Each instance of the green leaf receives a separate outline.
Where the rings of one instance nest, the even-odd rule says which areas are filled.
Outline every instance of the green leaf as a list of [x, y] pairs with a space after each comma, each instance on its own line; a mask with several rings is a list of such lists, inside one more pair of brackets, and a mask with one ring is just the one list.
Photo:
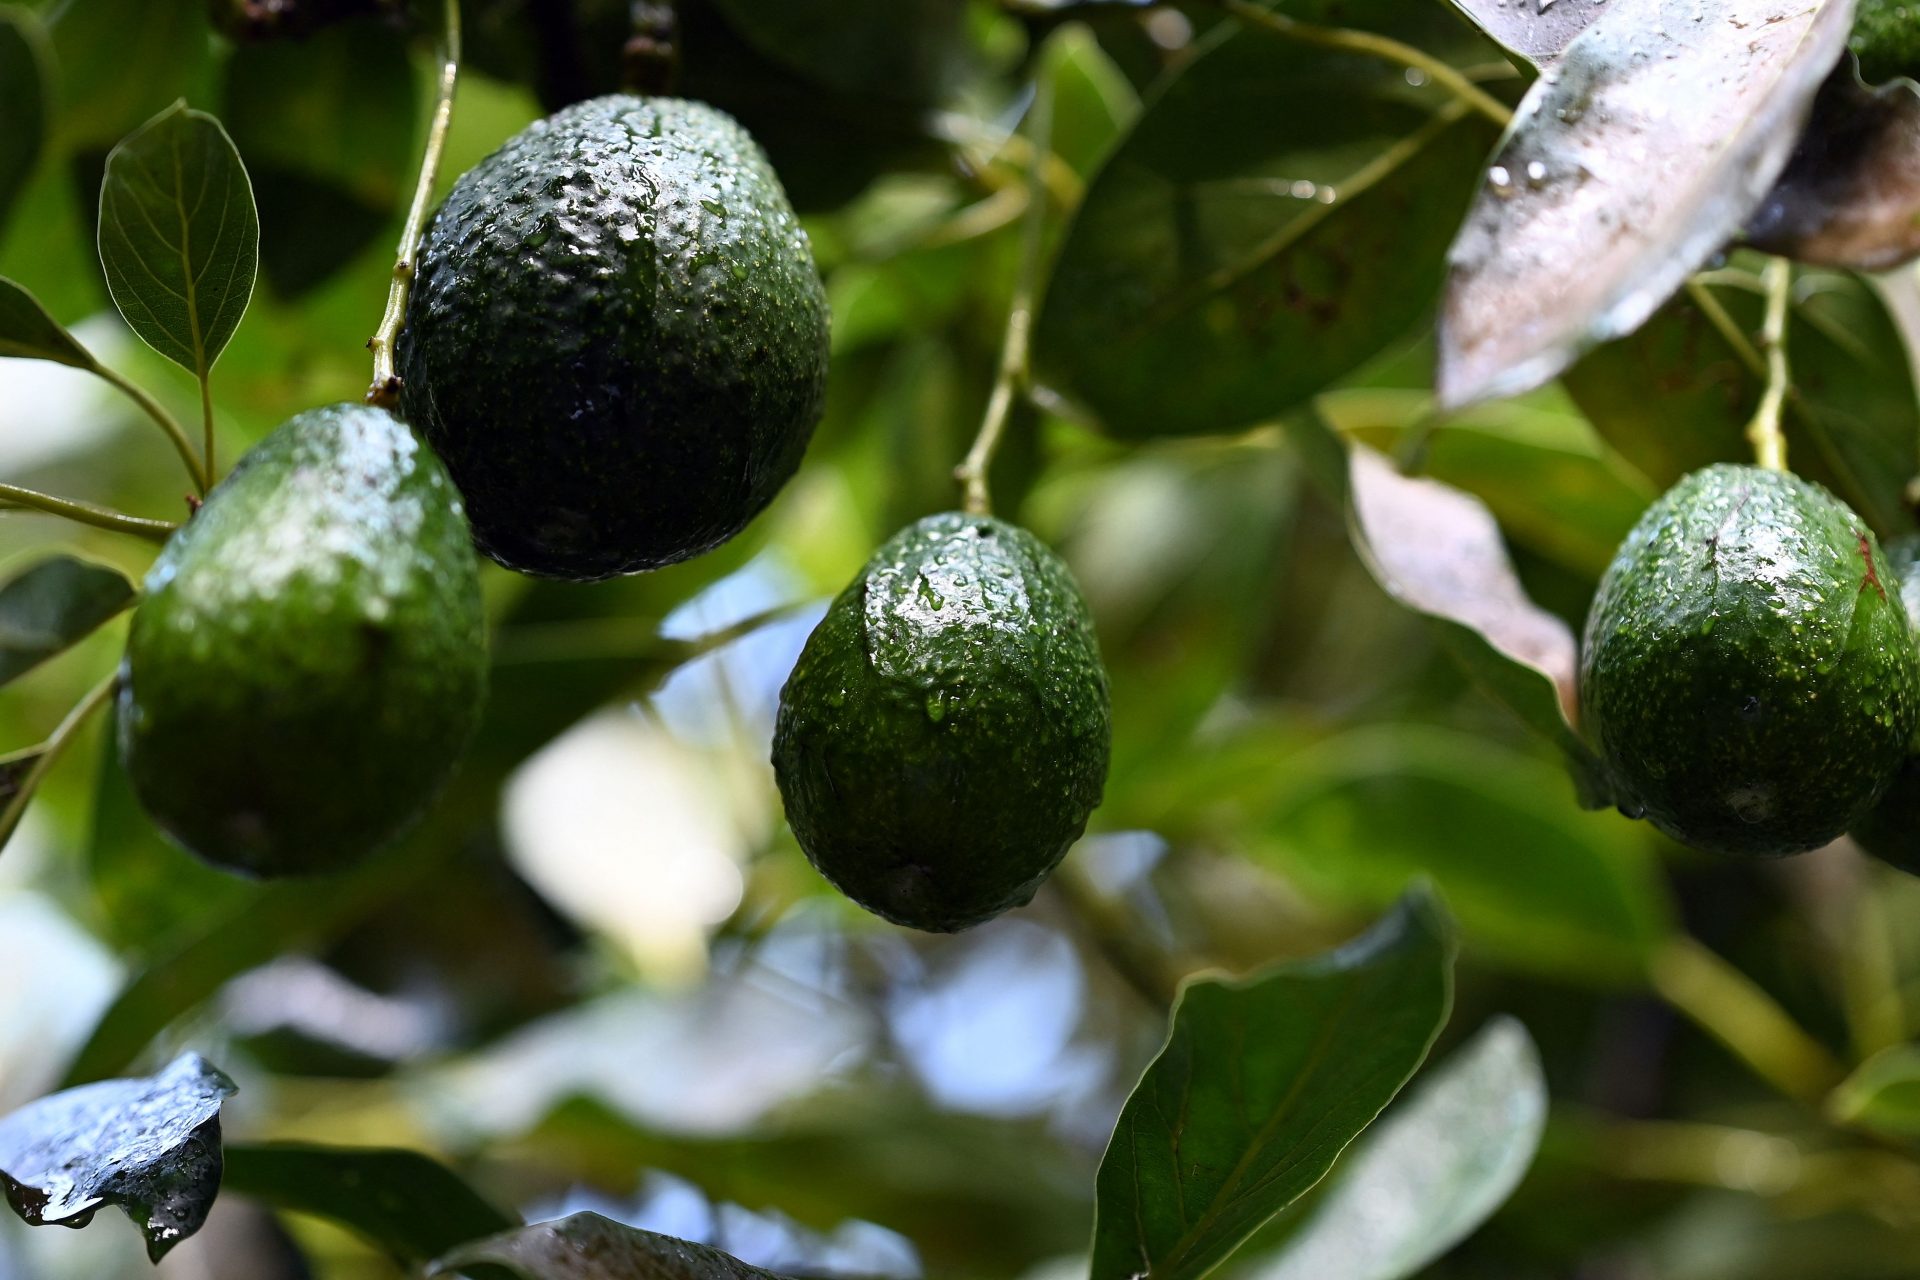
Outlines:
[[622, 1225], [595, 1213], [581, 1213], [557, 1221], [535, 1224], [463, 1246], [448, 1253], [427, 1270], [430, 1276], [447, 1275], [482, 1263], [503, 1266], [524, 1280], [783, 1280], [773, 1272], [749, 1265], [714, 1248]]
[[134, 332], [163, 355], [204, 380], [241, 320], [252, 294], [258, 260], [258, 220], [250, 184], [236, 148], [216, 119], [177, 102], [116, 146], [108, 158], [100, 203], [99, 248], [112, 298]]
[[1470, 195], [1477, 165], [1494, 139], [1492, 127], [1434, 90], [1412, 88], [1398, 69], [1365, 57], [1331, 53], [1267, 31], [1225, 25], [1153, 99], [1094, 179], [1060, 250], [1034, 336], [1038, 378], [1123, 438], [1227, 432], [1271, 419], [1344, 377], [1410, 331], [1428, 313], [1441, 281], [1445, 246]]
[[1406, 1280], [1476, 1230], [1511, 1194], [1532, 1162], [1545, 1126], [1548, 1093], [1536, 1049], [1521, 1023], [1499, 1017], [1421, 1082], [1355, 1145], [1312, 1215], [1277, 1257], [1250, 1267], [1246, 1280]]
[[[1878, 291], [1846, 272], [1807, 271], [1796, 274], [1787, 338], [1794, 389], [1784, 419], [1793, 469], [1832, 488], [1884, 536], [1911, 528], [1903, 494], [1916, 469], [1915, 441], [1920, 438], [1920, 409], [1905, 342]], [[1603, 439], [1659, 489], [1711, 462], [1750, 458], [1744, 432], [1765, 382], [1748, 360], [1752, 345], [1736, 345], [1690, 295], [1682, 293], [1632, 336], [1592, 352], [1564, 378], [1566, 387]], [[1737, 264], [1704, 287], [1738, 335], [1758, 332], [1763, 304], [1755, 278]]]
[[514, 1229], [519, 1222], [486, 1201], [450, 1169], [424, 1154], [405, 1150], [334, 1147], [289, 1143], [227, 1144], [225, 1184], [229, 1191], [253, 1197], [277, 1209], [325, 1218], [353, 1229], [407, 1267], [430, 1261], [463, 1243]]
[[222, 1162], [219, 1109], [236, 1088], [226, 1076], [197, 1055], [187, 1053], [156, 1077], [105, 1081], [51, 1095], [0, 1119], [0, 1181], [14, 1210], [31, 1225], [86, 1226], [101, 1205], [117, 1204], [141, 1227], [154, 1263], [203, 1224], [220, 1187]]
[[1122, 1109], [1098, 1176], [1091, 1280], [1195, 1280], [1222, 1262], [1248, 1235], [1318, 1182], [1348, 1143], [1368, 1125], [1418, 1067], [1447, 1017], [1451, 999], [1453, 933], [1441, 906], [1418, 890], [1365, 934], [1337, 951], [1242, 978], [1189, 982], [1174, 1011], [1170, 1038]]
[[261, 264], [269, 284], [282, 296], [294, 297], [322, 283], [378, 239], [388, 236], [414, 173], [419, 91], [402, 37], [389, 23], [357, 20], [329, 27], [300, 40], [255, 41], [237, 46], [226, 65], [222, 112], [251, 178], [261, 220]]
[[1837, 1123], [1904, 1140], [1920, 1138], [1920, 1046], [1905, 1044], [1887, 1048], [1867, 1059], [1830, 1094], [1827, 1103], [1827, 1114]]
[[44, 146], [49, 105], [48, 74], [49, 49], [39, 19], [30, 11], [9, 5], [0, 7], [0, 120], [6, 123], [0, 131], [0, 232], [5, 228], [8, 215], [30, 177]]
[[[4, 812], [21, 793], [36, 765], [48, 752], [46, 743], [31, 747], [0, 755], [0, 812]], [[11, 833], [0, 829], [0, 848], [4, 848], [5, 841]]]
[[136, 596], [133, 585], [117, 571], [68, 556], [55, 556], [39, 562], [0, 585], [0, 687], [73, 645], [128, 607]]
[[95, 360], [75, 338], [51, 316], [35, 296], [15, 281], [0, 276], [0, 357], [44, 359], [90, 371], [98, 367]]
[[943, 98], [964, 68], [967, 0], [821, 0], [798, 6], [787, 0], [715, 0], [715, 6], [742, 37], [763, 55], [837, 92], [933, 104]]
[[59, 73], [61, 109], [56, 134], [70, 149], [105, 148], [194, 85], [207, 60], [210, 45], [205, 0], [68, 0], [57, 6], [48, 23]]
[[1658, 0], [1651, 5], [1608, 5], [1523, 99], [1453, 248], [1441, 323], [1437, 386], [1447, 408], [1520, 393], [1558, 376], [1587, 348], [1636, 330], [1707, 258], [1734, 236], [1785, 166], [1820, 83], [1845, 51], [1852, 7], [1846, 0], [1822, 0], [1776, 16], [1742, 7], [1738, 0]]

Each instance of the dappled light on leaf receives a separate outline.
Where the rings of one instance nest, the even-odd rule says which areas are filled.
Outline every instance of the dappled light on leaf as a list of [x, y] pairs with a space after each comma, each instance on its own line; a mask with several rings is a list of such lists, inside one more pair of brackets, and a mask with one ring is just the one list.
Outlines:
[[156, 1077], [106, 1081], [54, 1094], [0, 1119], [0, 1181], [14, 1210], [30, 1224], [85, 1227], [102, 1204], [119, 1205], [146, 1235], [149, 1255], [156, 1261], [203, 1224], [220, 1187], [222, 1161], [219, 1115], [222, 1102], [236, 1090], [230, 1079], [197, 1055], [188, 1053]]
[[1591, 345], [1631, 332], [1741, 226], [1784, 167], [1816, 91], [1844, 49], [1853, 4], [1846, 0], [1614, 0], [1527, 94], [1453, 248], [1442, 318], [1438, 387], [1443, 404], [1455, 406], [1526, 391], [1556, 376]]

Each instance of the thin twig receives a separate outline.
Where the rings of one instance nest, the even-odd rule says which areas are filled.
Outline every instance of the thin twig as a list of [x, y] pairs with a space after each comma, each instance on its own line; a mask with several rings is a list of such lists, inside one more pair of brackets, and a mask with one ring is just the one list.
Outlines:
[[396, 406], [401, 383], [395, 367], [395, 345], [405, 319], [416, 268], [416, 250], [425, 225], [451, 121], [461, 55], [459, 0], [445, 0], [445, 31], [444, 56], [435, 108], [417, 181], [396, 254], [385, 312], [374, 336], [368, 342], [374, 361], [373, 379], [365, 398], [369, 403], [390, 409]]
[[0, 813], [0, 850], [4, 848], [17, 828], [38, 787], [84, 723], [106, 703], [116, 687], [117, 676], [110, 676], [92, 690], [65, 717], [46, 741], [37, 749], [40, 753], [21, 780], [17, 789]]
[[1781, 427], [1781, 413], [1790, 384], [1786, 347], [1786, 321], [1791, 282], [1791, 270], [1787, 259], [1776, 257], [1769, 260], [1763, 274], [1766, 296], [1766, 309], [1760, 345], [1766, 361], [1766, 386], [1759, 405], [1746, 430], [1758, 464], [1765, 469], [1786, 470], [1786, 442]]
[[64, 518], [108, 531], [127, 534], [163, 544], [179, 527], [171, 522], [136, 517], [90, 503], [58, 497], [15, 485], [0, 483], [0, 504], [27, 509]]
[[110, 368], [94, 363], [90, 370], [125, 394], [166, 433], [185, 465], [196, 490], [203, 496], [210, 487], [210, 464], [204, 464], [195, 451], [186, 431], [178, 421], [144, 389]]
[[1037, 82], [1028, 124], [1030, 145], [1035, 160], [1028, 168], [1027, 206], [1023, 223], [1022, 254], [994, 385], [979, 433], [954, 475], [962, 488], [964, 509], [971, 514], [991, 513], [988, 473], [995, 453], [1005, 433], [1017, 397], [1024, 389], [1029, 377], [1034, 302], [1044, 242], [1047, 206], [1045, 169], [1037, 158], [1050, 155], [1053, 96], [1051, 77], [1043, 72]]
[[1448, 63], [1413, 46], [1375, 33], [1300, 22], [1249, 0], [1215, 0], [1221, 7], [1238, 19], [1302, 42], [1384, 60], [1421, 73], [1502, 128], [1511, 123], [1513, 112]]

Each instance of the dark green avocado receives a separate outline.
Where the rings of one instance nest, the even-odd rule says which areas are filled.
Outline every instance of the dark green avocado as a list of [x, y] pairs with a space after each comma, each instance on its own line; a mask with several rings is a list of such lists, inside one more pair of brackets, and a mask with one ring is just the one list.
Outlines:
[[792, 830], [814, 866], [852, 900], [894, 923], [932, 931], [963, 930], [1028, 901], [1080, 834], [1102, 795], [1111, 745], [1108, 683], [1088, 610], [1065, 564], [1030, 533], [991, 517], [947, 513], [920, 520], [886, 542], [814, 630], [781, 695], [772, 759]]
[[664, 566], [707, 551], [739, 532], [793, 474], [824, 406], [829, 321], [824, 293], [805, 235], [760, 148], [730, 116], [697, 102], [616, 95], [579, 103], [531, 126], [458, 180], [425, 233], [398, 356], [401, 410], [442, 456], [465, 497], [478, 546], [505, 566], [544, 576], [589, 581]]
[[[1897, 773], [1881, 799], [1849, 829], [1848, 835], [1869, 854], [1904, 871], [1920, 875], [1920, 756], [1911, 745]], [[1910, 534], [1888, 541], [1884, 551], [1912, 632], [1920, 638], [1920, 535]]]
[[475, 725], [487, 682], [487, 652], [477, 563], [456, 491], [437, 459], [385, 410], [345, 403], [297, 415], [252, 449], [165, 547], [146, 579], [143, 599], [132, 619], [119, 700], [120, 749], [136, 794], [158, 825], [188, 849], [217, 866], [256, 875], [322, 872], [350, 863], [393, 837], [420, 813], [452, 771]]
[[1920, 704], [1914, 642], [1888, 563], [1861, 519], [1827, 491], [1787, 473], [1723, 464], [1692, 473], [1651, 506], [1624, 542], [1600, 584], [1588, 621], [1582, 660], [1583, 727], [1601, 750], [1624, 811], [1645, 816], [1674, 839], [1702, 849], [1748, 855], [1786, 855], [1827, 844], [1867, 811], [1887, 787], [1913, 733]]
[[1913, 78], [1920, 73], [1920, 9], [1912, 8], [1907, 0], [1858, 0], [1848, 44], [1859, 60], [1861, 78], [1869, 85], [1878, 85], [1899, 77]]

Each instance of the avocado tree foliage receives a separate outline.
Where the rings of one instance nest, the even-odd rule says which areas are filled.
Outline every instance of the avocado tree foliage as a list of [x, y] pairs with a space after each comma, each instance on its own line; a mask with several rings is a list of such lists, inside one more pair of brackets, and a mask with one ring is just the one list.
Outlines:
[[[1861, 1278], [1899, 1273], [1920, 1230], [1915, 1114], [1920, 840], [1918, 532], [1920, 12], [1872, 0], [32, 0], [0, 5], [0, 723], [0, 945], [20, 985], [0, 1006], [0, 1179], [22, 1220], [84, 1227], [107, 1204], [135, 1218], [154, 1263], [191, 1237], [210, 1274], [637, 1280], [859, 1274], [1089, 1274], [1092, 1280], [1630, 1275]], [[126, 1258], [66, 1253], [7, 1227], [0, 1273], [118, 1277]]]

